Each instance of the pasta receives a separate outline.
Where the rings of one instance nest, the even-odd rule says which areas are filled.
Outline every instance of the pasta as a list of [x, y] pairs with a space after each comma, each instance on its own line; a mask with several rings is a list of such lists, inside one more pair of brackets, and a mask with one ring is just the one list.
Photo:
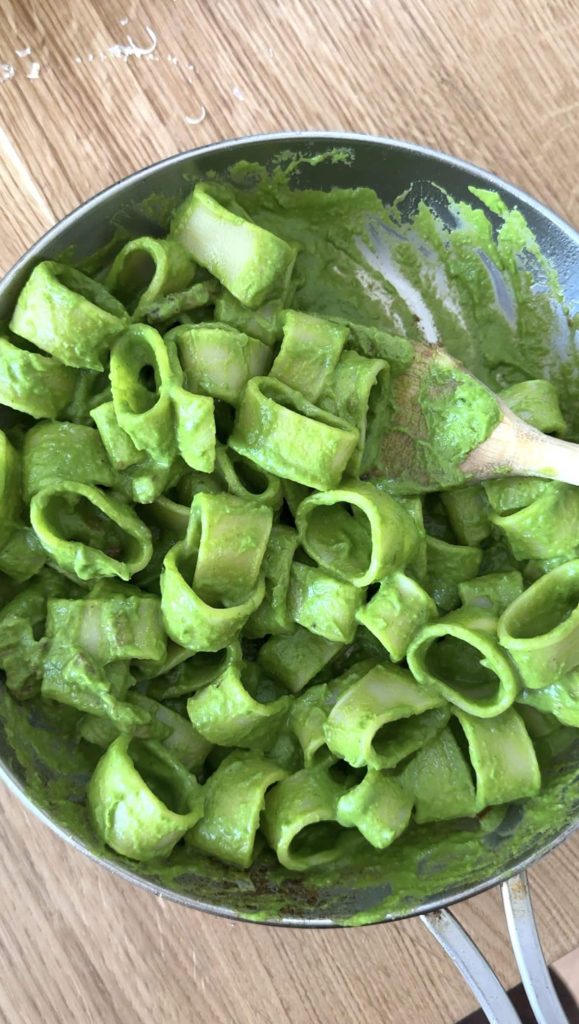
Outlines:
[[[305, 271], [292, 235], [245, 210], [241, 192], [214, 181], [199, 184], [175, 213], [168, 237], [128, 240], [97, 280], [54, 260], [36, 265], [16, 302], [9, 330], [0, 340], [0, 403], [14, 411], [15, 426], [0, 432], [0, 682], [14, 701], [49, 701], [72, 716], [77, 741], [93, 749], [96, 765], [85, 796], [97, 838], [122, 857], [158, 864], [181, 843], [180, 858], [211, 857], [242, 872], [266, 856], [293, 872], [311, 871], [341, 859], [351, 839], [382, 852], [409, 830], [467, 818], [540, 792], [542, 769], [579, 723], [579, 489], [545, 480], [506, 478], [447, 489], [435, 496], [399, 495], [367, 479], [392, 413], [392, 382], [412, 362], [412, 342], [379, 327], [297, 303]], [[565, 436], [567, 428], [553, 383], [535, 379], [512, 384], [501, 396], [520, 416], [546, 432]]]

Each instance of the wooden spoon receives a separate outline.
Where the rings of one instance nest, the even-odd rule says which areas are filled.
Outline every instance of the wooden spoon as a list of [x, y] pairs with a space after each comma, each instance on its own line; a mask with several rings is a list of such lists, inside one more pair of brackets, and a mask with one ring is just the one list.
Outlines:
[[579, 446], [541, 433], [515, 415], [504, 402], [440, 346], [417, 343], [411, 366], [393, 378], [391, 419], [381, 441], [379, 453], [365, 476], [395, 493], [406, 494], [442, 490], [471, 482], [509, 475], [543, 477], [579, 486]]

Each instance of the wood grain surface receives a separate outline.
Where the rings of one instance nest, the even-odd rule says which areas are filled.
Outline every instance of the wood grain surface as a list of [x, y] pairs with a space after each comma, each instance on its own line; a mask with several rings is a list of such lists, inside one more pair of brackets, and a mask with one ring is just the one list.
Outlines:
[[[134, 169], [173, 153], [222, 138], [285, 129], [336, 129], [373, 132], [419, 141], [477, 162], [526, 188], [577, 225], [579, 221], [579, 178], [577, 174], [579, 7], [576, 0], [267, 0], [149, 0], [0, 0], [0, 273], [47, 228], [81, 201]], [[469, 991], [418, 922], [322, 933], [257, 928], [208, 917], [154, 898], [116, 878], [71, 850], [33, 819], [7, 791], [0, 792], [0, 1021], [10, 1024], [247, 1024], [347, 1024], [360, 1019], [369, 1024], [449, 1024], [474, 1007]], [[531, 871], [547, 956], [552, 960], [579, 944], [579, 840], [578, 836]], [[457, 911], [508, 984], [516, 977], [505, 936], [498, 894], [483, 895]]]

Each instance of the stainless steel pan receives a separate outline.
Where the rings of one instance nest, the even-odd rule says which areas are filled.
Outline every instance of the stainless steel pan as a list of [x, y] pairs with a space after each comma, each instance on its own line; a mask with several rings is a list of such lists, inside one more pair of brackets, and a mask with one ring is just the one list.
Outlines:
[[[65, 771], [73, 791], [73, 800], [60, 798], [63, 767], [55, 768], [49, 746], [62, 747], [62, 738], [43, 717], [43, 707], [28, 703], [15, 713], [26, 718], [25, 738], [15, 741], [21, 727], [0, 712], [0, 776], [33, 812], [72, 845], [124, 877], [154, 892], [193, 907], [230, 917], [279, 925], [315, 927], [381, 922], [418, 914], [464, 975], [492, 1023], [513, 1024], [519, 1019], [490, 966], [447, 907], [502, 883], [508, 927], [525, 988], [540, 1024], [559, 1024], [565, 1020], [545, 966], [533, 917], [524, 869], [572, 833], [579, 821], [579, 751], [577, 747], [554, 768], [541, 796], [509, 810], [486, 831], [462, 828], [449, 839], [439, 828], [404, 837], [389, 850], [350, 872], [343, 867], [304, 880], [289, 876], [267, 859], [247, 875], [200, 859], [177, 864], [170, 875], [130, 863], [95, 845], [82, 805], [83, 785], [91, 765], [70, 740]], [[569, 307], [579, 306], [579, 234], [538, 202], [492, 175], [459, 160], [414, 145], [359, 135], [303, 133], [263, 136], [220, 143], [174, 157], [139, 172], [101, 193], [70, 214], [31, 248], [0, 284], [0, 322], [7, 319], [17, 295], [35, 262], [67, 252], [81, 263], [118, 236], [158, 233], [166, 223], [167, 211], [189, 190], [196, 179], [214, 171], [221, 173], [241, 159], [269, 165], [283, 153], [317, 156], [337, 147], [347, 147], [354, 157], [350, 163], [317, 162], [303, 165], [294, 186], [316, 188], [370, 186], [387, 204], [412, 185], [421, 195], [434, 197], [440, 210], [442, 199], [436, 185], [458, 199], [470, 200], [469, 184], [498, 190], [509, 206], [518, 205], [556, 269]], [[34, 753], [36, 735], [44, 737], [43, 754]], [[0, 423], [10, 417], [6, 410], [0, 410]]]

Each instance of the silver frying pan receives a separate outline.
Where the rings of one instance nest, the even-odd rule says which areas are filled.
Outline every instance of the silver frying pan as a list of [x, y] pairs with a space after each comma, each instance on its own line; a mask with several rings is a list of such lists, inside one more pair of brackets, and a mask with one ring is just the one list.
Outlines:
[[[344, 865], [304, 879], [290, 876], [266, 857], [248, 874], [188, 856], [177, 860], [170, 873], [129, 862], [96, 845], [83, 809], [83, 789], [91, 765], [72, 737], [66, 741], [38, 704], [11, 706], [0, 680], [0, 775], [26, 806], [72, 845], [134, 883], [191, 907], [238, 919], [298, 927], [323, 927], [384, 922], [418, 914], [450, 956], [471, 987], [492, 1024], [515, 1024], [519, 1019], [494, 972], [447, 907], [495, 885], [502, 885], [508, 927], [523, 982], [539, 1024], [563, 1024], [565, 1019], [544, 962], [532, 912], [525, 869], [572, 833], [579, 821], [579, 745], [567, 752], [546, 778], [542, 794], [520, 806], [509, 807], [485, 828], [463, 822], [452, 834], [438, 827], [412, 831], [383, 853], [349, 870]], [[440, 209], [441, 189], [457, 199], [471, 201], [469, 185], [497, 190], [509, 206], [518, 205], [557, 271], [568, 307], [579, 309], [579, 234], [539, 203], [497, 178], [459, 160], [409, 144], [369, 136], [303, 133], [262, 136], [216, 144], [171, 158], [135, 174], [98, 195], [64, 219], [32, 247], [0, 284], [0, 324], [7, 319], [19, 291], [36, 261], [73, 251], [75, 261], [81, 263], [116, 238], [158, 233], [165, 225], [169, 209], [189, 191], [194, 180], [212, 171], [223, 172], [242, 159], [268, 165], [282, 154], [318, 156], [336, 147], [347, 147], [353, 157], [349, 163], [315, 162], [302, 165], [296, 188], [371, 187], [387, 204], [411, 187], [422, 197], [433, 196]], [[63, 773], [71, 794], [63, 801]], [[9, 420], [8, 411], [0, 409], [0, 426]]]

